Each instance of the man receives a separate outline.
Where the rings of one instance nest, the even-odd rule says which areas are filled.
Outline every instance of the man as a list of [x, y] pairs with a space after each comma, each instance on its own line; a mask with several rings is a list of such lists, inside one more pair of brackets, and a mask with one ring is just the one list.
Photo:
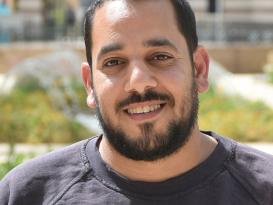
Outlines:
[[197, 124], [198, 94], [208, 89], [208, 70], [209, 60], [206, 50], [198, 45], [194, 15], [188, 3], [184, 0], [99, 0], [92, 4], [87, 14], [85, 24], [85, 40], [88, 63], [82, 63], [82, 77], [88, 95], [87, 105], [95, 109], [103, 130], [102, 135], [45, 155], [35, 159], [15, 169], [0, 184], [0, 200], [2, 204], [45, 204], [49, 205], [58, 204], [137, 204], [142, 205], [149, 204], [199, 204], [268, 205], [273, 204], [273, 180], [272, 173], [273, 167], [272, 156], [247, 147], [211, 132], [200, 132]]

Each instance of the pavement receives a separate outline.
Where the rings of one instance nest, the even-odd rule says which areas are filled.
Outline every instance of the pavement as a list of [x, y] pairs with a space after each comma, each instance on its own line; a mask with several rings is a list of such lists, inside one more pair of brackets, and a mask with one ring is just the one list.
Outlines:
[[14, 85], [16, 81], [14, 77], [11, 76], [7, 77], [6, 74], [1, 74], [0, 72], [0, 94], [2, 94], [3, 92], [3, 94], [7, 93], [11, 90]]
[[247, 145], [259, 150], [270, 154], [273, 155], [273, 143], [246, 143]]
[[[40, 155], [44, 153], [50, 152], [50, 151], [58, 149], [63, 147], [66, 145], [60, 144], [47, 145], [43, 144], [34, 145], [28, 144], [16, 144], [15, 147], [15, 153], [30, 154]], [[6, 161], [9, 150], [9, 148], [8, 144], [0, 144], [0, 162], [4, 162]]]

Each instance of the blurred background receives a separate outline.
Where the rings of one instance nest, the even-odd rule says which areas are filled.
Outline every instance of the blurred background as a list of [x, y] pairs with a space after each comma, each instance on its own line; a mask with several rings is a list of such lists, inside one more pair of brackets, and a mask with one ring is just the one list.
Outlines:
[[[9, 170], [23, 161], [50, 150], [87, 138], [100, 132], [100, 128], [92, 110], [86, 107], [85, 92], [80, 79], [80, 63], [85, 60], [83, 36], [83, 22], [84, 14], [89, 5], [91, 0], [0, 0], [0, 179]], [[273, 4], [273, 0], [189, 0], [196, 14], [199, 39], [201, 44], [207, 48], [211, 58], [210, 69], [210, 89], [207, 93], [200, 96], [199, 122], [202, 130], [213, 130], [242, 142], [247, 143], [269, 153], [273, 153]]]

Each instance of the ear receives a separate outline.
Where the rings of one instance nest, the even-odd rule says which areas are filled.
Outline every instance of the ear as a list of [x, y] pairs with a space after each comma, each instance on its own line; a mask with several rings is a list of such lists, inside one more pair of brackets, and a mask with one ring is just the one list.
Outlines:
[[94, 93], [92, 81], [92, 76], [91, 69], [88, 63], [86, 62], [85, 62], [81, 64], [82, 78], [87, 94], [87, 103], [88, 107], [93, 108], [97, 107], [96, 106], [96, 103]]
[[209, 57], [207, 52], [205, 48], [201, 46], [198, 46], [198, 47], [194, 54], [194, 62], [195, 76], [195, 80], [197, 87], [199, 94], [208, 90], [209, 83], [208, 82], [209, 63]]

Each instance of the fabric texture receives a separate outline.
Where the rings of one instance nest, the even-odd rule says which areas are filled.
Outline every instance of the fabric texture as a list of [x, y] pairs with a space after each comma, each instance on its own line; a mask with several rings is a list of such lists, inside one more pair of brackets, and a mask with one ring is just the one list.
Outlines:
[[110, 204], [129, 205], [162, 205], [169, 204], [176, 205], [180, 204], [195, 205], [273, 205], [273, 156], [254, 149], [236, 142], [230, 139], [222, 137], [212, 132], [205, 133], [213, 137], [218, 141], [218, 145], [208, 159], [186, 173], [162, 182], [150, 182], [133, 181], [121, 176], [109, 167], [101, 158], [98, 149], [101, 137], [94, 137], [36, 158], [25, 163], [17, 167], [8, 174], [0, 183], [0, 205], [94, 205]]

